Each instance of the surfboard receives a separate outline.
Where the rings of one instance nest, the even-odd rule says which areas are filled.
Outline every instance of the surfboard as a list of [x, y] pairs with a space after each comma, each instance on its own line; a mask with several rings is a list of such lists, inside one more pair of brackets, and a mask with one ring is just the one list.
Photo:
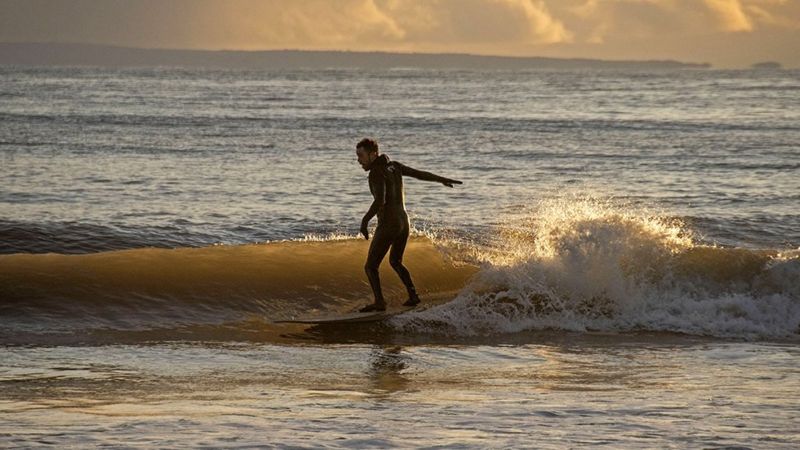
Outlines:
[[273, 323], [317, 324], [339, 324], [358, 323], [379, 322], [402, 313], [414, 310], [414, 307], [401, 307], [397, 308], [390, 308], [385, 311], [375, 312], [369, 312], [363, 313], [359, 312], [347, 313], [338, 315], [324, 316], [301, 317], [292, 319], [287, 319], [274, 321]]
[[452, 300], [456, 295], [458, 291], [445, 291], [432, 294], [426, 294], [421, 303], [413, 307], [409, 307], [398, 305], [390, 305], [386, 311], [365, 313], [354, 312], [348, 313], [330, 313], [323, 316], [319, 315], [313, 316], [302, 316], [294, 318], [273, 321], [273, 323], [315, 324], [320, 325], [328, 324], [332, 325], [337, 324], [380, 322], [405, 312], [426, 310], [432, 307], [446, 303]]

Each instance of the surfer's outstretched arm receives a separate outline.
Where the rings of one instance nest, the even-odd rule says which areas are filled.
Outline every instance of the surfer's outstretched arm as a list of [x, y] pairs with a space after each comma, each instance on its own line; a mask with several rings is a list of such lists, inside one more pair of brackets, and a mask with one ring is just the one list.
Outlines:
[[418, 179], [425, 181], [437, 182], [441, 183], [446, 186], [451, 187], [455, 184], [462, 184], [460, 180], [451, 179], [434, 174], [430, 172], [415, 169], [405, 165], [400, 165], [402, 169], [402, 174]]

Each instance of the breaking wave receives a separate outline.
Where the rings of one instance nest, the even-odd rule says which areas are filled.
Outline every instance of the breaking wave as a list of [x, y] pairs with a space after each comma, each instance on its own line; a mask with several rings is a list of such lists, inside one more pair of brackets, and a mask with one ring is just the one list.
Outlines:
[[[393, 317], [388, 330], [399, 336], [476, 337], [545, 330], [620, 332], [669, 332], [750, 339], [796, 338], [800, 333], [800, 250], [785, 251], [719, 247], [702, 243], [680, 220], [590, 199], [562, 199], [541, 204], [508, 221], [478, 242], [431, 235], [411, 238], [405, 260], [424, 299], [438, 306]], [[271, 321], [305, 315], [347, 312], [372, 299], [363, 269], [368, 242], [348, 236], [323, 236], [290, 241], [246, 245], [167, 249], [145, 248], [85, 254], [0, 254], [0, 342], [25, 342], [33, 336], [46, 343], [49, 336], [112, 330], [139, 339], [183, 339], [190, 334], [223, 339], [273, 339], [266, 334], [285, 330]], [[389, 303], [401, 303], [406, 292], [386, 263], [381, 276]]]
[[606, 202], [573, 199], [547, 202], [501, 227], [491, 245], [471, 250], [472, 258], [481, 268], [454, 301], [428, 310], [396, 317], [392, 323], [397, 329], [407, 332], [474, 336], [548, 329], [578, 331], [659, 331], [751, 339], [792, 337], [798, 335], [800, 324], [800, 251], [758, 250], [701, 245], [681, 221], [626, 210]]

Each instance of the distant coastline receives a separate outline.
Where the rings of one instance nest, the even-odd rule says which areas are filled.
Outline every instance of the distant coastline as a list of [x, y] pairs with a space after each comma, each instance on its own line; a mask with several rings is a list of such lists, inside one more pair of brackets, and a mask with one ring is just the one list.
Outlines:
[[769, 62], [764, 62], [756, 63], [751, 65], [751, 69], [756, 70], [782, 70], [783, 68], [781, 64], [777, 62], [767, 61]]
[[444, 53], [440, 54], [372, 52], [285, 50], [273, 50], [259, 51], [152, 49], [86, 44], [27, 43], [0, 43], [0, 65], [62, 66], [151, 67], [187, 67], [261, 69], [385, 68], [476, 69], [630, 69], [653, 70], [676, 69], [707, 69], [712, 66], [707, 63], [688, 63], [669, 60], [635, 61], [623, 60], [571, 59], [540, 57], [489, 56], [466, 54]]

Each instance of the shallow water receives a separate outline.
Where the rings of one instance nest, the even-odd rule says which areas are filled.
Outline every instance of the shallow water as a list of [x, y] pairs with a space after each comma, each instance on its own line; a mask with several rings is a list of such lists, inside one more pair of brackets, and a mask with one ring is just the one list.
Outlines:
[[0, 395], [0, 443], [10, 446], [85, 446], [240, 447], [269, 445], [346, 448], [359, 447], [522, 447], [553, 448], [599, 446], [614, 448], [723, 448], [796, 448], [800, 443], [797, 422], [800, 406], [792, 400], [800, 386], [797, 345], [717, 342], [676, 336], [540, 335], [534, 337], [541, 343], [480, 345], [457, 344], [437, 345], [294, 345], [161, 343], [150, 345], [55, 348], [4, 348], [1, 381], [6, 387]]

